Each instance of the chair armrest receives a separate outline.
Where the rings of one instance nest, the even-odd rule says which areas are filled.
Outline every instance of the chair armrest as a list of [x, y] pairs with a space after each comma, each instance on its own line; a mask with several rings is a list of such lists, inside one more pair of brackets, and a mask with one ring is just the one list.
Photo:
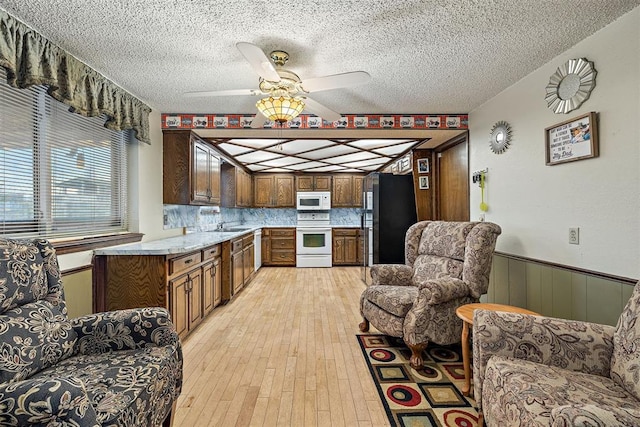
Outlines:
[[615, 328], [611, 326], [578, 321], [573, 321], [540, 316], [482, 310], [475, 310], [473, 324], [473, 359], [474, 395], [479, 408], [481, 404], [482, 385], [488, 360], [494, 355], [516, 358], [574, 371], [609, 377], [610, 365], [613, 349], [613, 335]]
[[418, 283], [419, 295], [418, 300], [423, 300], [424, 304], [431, 305], [435, 305], [450, 301], [459, 298], [470, 295], [470, 290], [467, 284], [463, 280], [452, 278], [442, 278], [435, 280], [429, 280], [423, 283]]
[[169, 313], [166, 309], [157, 307], [140, 308], [99, 313], [80, 317], [71, 320], [71, 324], [79, 336], [74, 349], [74, 354], [98, 354], [106, 352], [130, 349], [142, 348], [148, 345], [164, 346], [171, 345], [179, 347], [179, 338], [171, 321]]
[[73, 378], [60, 378], [56, 379], [42, 378], [35, 378], [12, 383], [6, 383], [0, 384], [0, 424], [20, 426], [39, 425], [101, 426], [97, 421], [95, 410], [91, 404], [81, 379]]
[[619, 407], [588, 405], [565, 405], [551, 409], [551, 421], [553, 427], [581, 427], [586, 425], [616, 427], [624, 427], [638, 425], [640, 424], [640, 410]]
[[375, 264], [370, 267], [370, 272], [372, 279], [372, 285], [379, 285], [408, 286], [413, 285], [412, 279], [413, 275], [413, 270], [410, 266], [403, 264]]

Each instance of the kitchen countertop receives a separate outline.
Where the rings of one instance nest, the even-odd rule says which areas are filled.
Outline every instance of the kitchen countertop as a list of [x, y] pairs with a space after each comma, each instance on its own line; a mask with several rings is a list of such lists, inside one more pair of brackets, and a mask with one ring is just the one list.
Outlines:
[[[231, 228], [233, 229], [242, 228], [242, 231], [215, 231], [197, 232], [179, 236], [152, 241], [135, 243], [97, 249], [93, 250], [95, 255], [168, 255], [188, 253], [210, 246], [218, 244], [235, 238], [262, 228], [295, 228], [295, 225], [273, 225], [263, 226], [242, 225]], [[331, 225], [332, 228], [359, 228], [359, 226], [339, 225]]]

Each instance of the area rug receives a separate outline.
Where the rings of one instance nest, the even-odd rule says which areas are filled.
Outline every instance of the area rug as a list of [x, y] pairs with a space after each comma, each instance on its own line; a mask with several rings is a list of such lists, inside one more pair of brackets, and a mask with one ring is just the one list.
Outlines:
[[401, 339], [382, 335], [357, 335], [359, 343], [391, 425], [395, 427], [449, 426], [454, 427], [473, 427], [477, 425], [477, 413], [473, 399], [463, 396], [460, 390], [464, 382], [464, 373], [460, 345], [442, 346], [431, 344], [424, 351], [424, 368], [417, 370], [411, 368], [409, 362], [411, 352]]

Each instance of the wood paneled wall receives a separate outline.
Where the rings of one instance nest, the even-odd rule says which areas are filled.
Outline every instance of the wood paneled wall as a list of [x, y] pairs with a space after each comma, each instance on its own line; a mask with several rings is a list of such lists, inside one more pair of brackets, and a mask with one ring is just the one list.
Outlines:
[[506, 304], [523, 307], [547, 316], [578, 320], [611, 325], [615, 325], [633, 290], [633, 284], [628, 280], [617, 280], [581, 272], [577, 272], [567, 268], [495, 254], [493, 260], [489, 290], [487, 294], [480, 299], [484, 302]]

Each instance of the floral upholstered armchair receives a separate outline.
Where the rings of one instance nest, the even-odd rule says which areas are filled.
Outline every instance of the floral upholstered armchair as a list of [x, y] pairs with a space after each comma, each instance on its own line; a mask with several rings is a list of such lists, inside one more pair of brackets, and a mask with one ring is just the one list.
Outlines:
[[497, 238], [501, 233], [500, 226], [487, 222], [461, 222], [423, 221], [413, 225], [408, 229], [405, 239], [405, 264], [381, 264], [371, 266], [372, 284], [365, 289], [361, 296], [360, 311], [364, 319], [360, 326], [360, 331], [367, 332], [371, 323], [380, 331], [388, 335], [402, 338], [412, 352], [410, 363], [415, 369], [423, 366], [422, 352], [430, 341], [443, 345], [456, 343], [461, 341], [462, 321], [454, 313], [460, 305], [478, 302], [481, 295], [487, 292], [493, 254]]
[[0, 239], [0, 425], [103, 426], [149, 426], [170, 425], [182, 383], [182, 356], [180, 342], [166, 310], [161, 308], [146, 308], [109, 312], [68, 319], [58, 264], [54, 249], [46, 240], [16, 240]]
[[591, 323], [528, 315], [475, 310], [473, 324], [474, 394], [479, 410], [489, 426], [592, 426], [597, 427], [640, 426], [640, 298], [640, 281], [619, 319], [616, 327]]

